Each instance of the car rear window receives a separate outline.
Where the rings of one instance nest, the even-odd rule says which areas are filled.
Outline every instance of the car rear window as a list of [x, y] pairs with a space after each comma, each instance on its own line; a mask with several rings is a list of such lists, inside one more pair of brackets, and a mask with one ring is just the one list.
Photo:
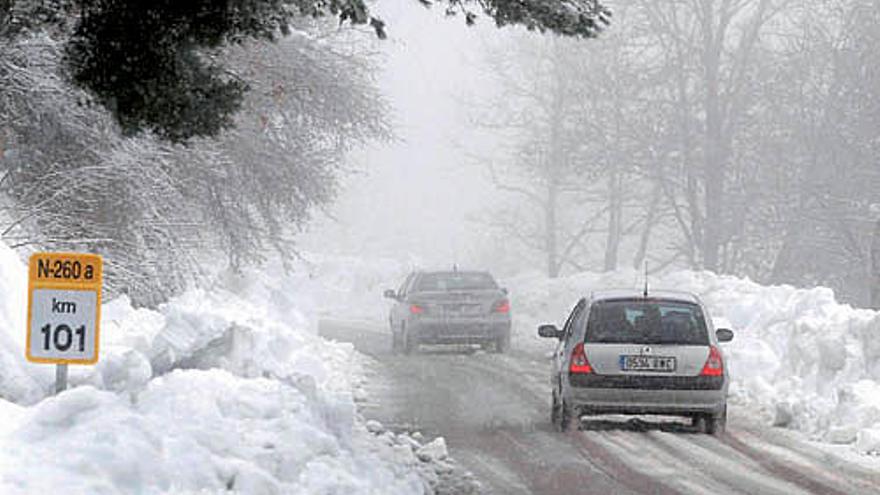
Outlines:
[[416, 291], [456, 291], [479, 290], [497, 289], [498, 287], [495, 281], [488, 273], [458, 272], [447, 272], [445, 273], [432, 273], [424, 274], [418, 281], [416, 285]]
[[593, 304], [588, 321], [585, 342], [597, 343], [675, 344], [680, 345], [709, 345], [708, 334], [704, 317], [699, 306], [691, 303], [675, 301], [623, 300], [602, 301]]

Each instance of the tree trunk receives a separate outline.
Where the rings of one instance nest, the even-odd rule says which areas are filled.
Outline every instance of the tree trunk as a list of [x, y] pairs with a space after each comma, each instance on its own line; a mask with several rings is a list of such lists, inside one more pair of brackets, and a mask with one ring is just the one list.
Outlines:
[[870, 289], [871, 307], [875, 309], [880, 309], [880, 218], [875, 223], [872, 237], [870, 251], [870, 259], [871, 263], [870, 270]]
[[548, 185], [547, 192], [547, 199], [545, 213], [545, 243], [547, 266], [547, 274], [549, 278], [554, 278], [558, 277], [560, 265], [558, 261], [557, 230], [556, 221], [558, 191], [555, 182], [551, 180]]
[[633, 269], [640, 270], [643, 266], [644, 261], [647, 257], [647, 251], [652, 229], [653, 228], [660, 199], [662, 194], [660, 185], [655, 185], [653, 191], [651, 201], [646, 210], [645, 224], [641, 234], [637, 251], [633, 261]]
[[609, 211], [609, 221], [604, 260], [604, 271], [613, 271], [617, 269], [618, 261], [618, 256], [621, 234], [622, 210], [622, 175], [618, 169], [617, 164], [610, 164], [608, 201]]
[[722, 129], [719, 87], [719, 75], [721, 48], [720, 44], [724, 38], [723, 33], [714, 33], [714, 2], [708, 2], [702, 17], [704, 46], [703, 56], [705, 85], [704, 102], [706, 116], [704, 140], [704, 169], [705, 185], [704, 189], [705, 215], [702, 250], [703, 267], [716, 272], [719, 267], [719, 249], [724, 231], [722, 223], [723, 219], [725, 162], [722, 151]]
[[548, 167], [547, 182], [546, 217], [546, 235], [547, 273], [549, 278], [556, 278], [559, 274], [561, 267], [559, 259], [557, 236], [557, 208], [559, 197], [559, 187], [565, 166], [561, 152], [562, 142], [563, 122], [565, 118], [565, 104], [566, 94], [564, 78], [560, 73], [559, 60], [554, 56], [554, 73], [552, 93], [552, 101], [550, 111], [549, 148], [544, 155], [550, 160], [544, 165]]
[[[675, 67], [676, 79], [676, 92], [678, 96], [678, 117], [680, 129], [681, 142], [679, 143], [682, 161], [683, 172], [685, 176], [685, 186], [684, 195], [690, 219], [690, 235], [686, 235], [687, 241], [686, 255], [690, 269], [699, 269], [697, 254], [702, 247], [703, 230], [702, 232], [703, 218], [697, 193], [698, 187], [696, 166], [693, 157], [694, 146], [692, 137], [691, 106], [686, 70], [685, 56], [681, 45], [677, 44], [676, 53], [677, 63]], [[686, 227], [682, 224], [683, 234]]]

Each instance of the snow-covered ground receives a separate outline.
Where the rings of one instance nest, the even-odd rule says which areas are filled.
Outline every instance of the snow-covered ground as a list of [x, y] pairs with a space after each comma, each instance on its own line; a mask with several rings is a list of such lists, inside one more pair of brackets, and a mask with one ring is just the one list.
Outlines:
[[[262, 493], [421, 493], [451, 468], [441, 439], [426, 446], [408, 435], [383, 431], [382, 425], [365, 423], [357, 412], [357, 402], [363, 398], [363, 358], [350, 345], [326, 341], [315, 334], [318, 318], [360, 319], [383, 323], [389, 303], [381, 298], [383, 289], [397, 287], [407, 268], [392, 261], [310, 255], [288, 275], [278, 267], [219, 276], [212, 288], [190, 291], [155, 310], [133, 308], [124, 297], [106, 303], [103, 308], [101, 360], [95, 367], [71, 367], [71, 390], [52, 398], [53, 367], [26, 363], [23, 358], [26, 274], [24, 265], [15, 253], [0, 243], [0, 367], [0, 493], [63, 489], [76, 493], [226, 491]], [[716, 321], [737, 331], [735, 340], [725, 346], [733, 381], [732, 398], [770, 423], [805, 432], [818, 440], [845, 445], [854, 452], [880, 454], [880, 313], [839, 304], [827, 288], [765, 287], [750, 281], [703, 272], [675, 272], [651, 279], [652, 287], [694, 291], [706, 301]], [[561, 323], [577, 299], [594, 288], [637, 287], [642, 277], [634, 272], [606, 274], [583, 273], [554, 280], [533, 273], [501, 281], [510, 290], [515, 321], [514, 347], [542, 352], [553, 345], [535, 335], [538, 322]]]
[[[737, 333], [733, 342], [724, 345], [732, 378], [731, 398], [772, 424], [804, 432], [817, 441], [846, 445], [860, 453], [880, 454], [880, 312], [854, 308], [836, 301], [830, 288], [799, 289], [791, 286], [763, 286], [749, 280], [706, 272], [677, 271], [651, 277], [650, 286], [656, 289], [686, 290], [698, 294], [708, 305], [716, 326], [728, 326]], [[393, 261], [310, 255], [309, 275], [301, 275], [295, 293], [316, 294], [310, 306], [316, 317], [363, 319], [384, 325], [390, 303], [382, 298], [382, 289], [395, 288], [403, 280], [408, 268]], [[510, 290], [514, 319], [514, 347], [541, 352], [551, 350], [553, 343], [536, 336], [538, 323], [562, 323], [578, 299], [592, 290], [607, 288], [638, 288], [644, 283], [643, 275], [633, 270], [603, 274], [582, 273], [551, 280], [536, 272], [498, 281]], [[268, 280], [260, 286], [272, 286]]]
[[[277, 270], [271, 278], [263, 272], [220, 278], [214, 289], [190, 291], [155, 310], [136, 309], [123, 297], [103, 305], [101, 361], [95, 367], [70, 367], [72, 389], [52, 397], [53, 366], [25, 364], [23, 347], [26, 292], [26, 267], [12, 250], [0, 243], [0, 367], [0, 494], [66, 491], [70, 493], [213, 493], [217, 492], [318, 494], [322, 493], [409, 494], [429, 491], [454, 468], [441, 439], [425, 444], [407, 434], [387, 433], [379, 424], [363, 422], [355, 406], [362, 392], [362, 358], [350, 345], [329, 342], [315, 335], [315, 298], [324, 297], [307, 271], [286, 278]], [[324, 288], [337, 287], [343, 293], [355, 289], [330, 279], [320, 282]]]
[[[650, 278], [651, 288], [696, 292], [707, 304], [717, 326], [728, 326], [737, 333], [733, 342], [724, 345], [732, 378], [731, 397], [774, 424], [804, 432], [814, 439], [848, 446], [861, 453], [880, 454], [880, 312], [854, 308], [836, 301], [830, 288], [799, 289], [791, 286], [763, 286], [749, 280], [706, 272], [677, 271]], [[393, 261], [310, 255], [309, 276], [300, 275], [298, 292], [316, 295], [311, 307], [317, 317], [362, 319], [384, 324], [390, 302], [382, 299], [383, 288], [397, 288], [408, 268]], [[562, 323], [578, 299], [592, 290], [611, 288], [639, 288], [644, 282], [643, 274], [631, 270], [609, 273], [581, 273], [552, 280], [536, 272], [498, 281], [510, 290], [514, 320], [514, 347], [541, 352], [551, 350], [553, 343], [536, 335], [538, 323]]]

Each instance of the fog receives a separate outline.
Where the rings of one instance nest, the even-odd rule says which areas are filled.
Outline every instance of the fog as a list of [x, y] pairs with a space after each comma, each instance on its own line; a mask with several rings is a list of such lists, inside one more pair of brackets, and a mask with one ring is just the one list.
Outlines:
[[335, 253], [390, 257], [420, 266], [450, 266], [454, 263], [473, 266], [487, 262], [485, 234], [473, 218], [498, 204], [498, 194], [488, 179], [485, 169], [472, 156], [475, 150], [491, 146], [491, 136], [479, 136], [467, 107], [467, 100], [492, 93], [493, 85], [486, 75], [482, 58], [485, 47], [504, 39], [509, 33], [495, 28], [488, 19], [482, 18], [476, 26], [466, 28], [461, 18], [446, 18], [440, 9], [427, 9], [415, 2], [382, 2], [376, 10], [389, 25], [389, 39], [374, 43], [378, 65], [377, 83], [390, 105], [395, 137], [391, 142], [379, 143], [350, 153], [353, 174], [343, 178], [339, 198], [312, 221], [301, 242], [307, 250], [328, 250]]
[[[389, 257], [413, 266], [469, 266], [506, 274], [538, 272], [550, 277], [648, 267], [653, 272], [686, 269], [744, 276], [762, 283], [831, 287], [843, 301], [880, 308], [880, 174], [878, 170], [880, 11], [875, 1], [610, 2], [613, 22], [599, 31], [586, 14], [578, 37], [556, 16], [516, 20], [500, 29], [482, 10], [469, 28], [462, 14], [445, 16], [446, 2], [426, 8], [416, 0], [377, 2], [369, 13], [384, 20], [388, 39], [379, 39], [366, 18], [359, 24], [285, 14], [294, 31], [273, 41], [264, 31], [228, 34], [249, 41], [218, 48], [210, 38], [194, 44], [187, 11], [179, 26], [154, 25], [128, 42], [73, 36], [74, 22], [47, 29], [39, 23], [6, 32], [0, 77], [5, 91], [0, 142], [6, 198], [4, 239], [14, 246], [102, 252], [120, 264], [109, 271], [111, 293], [124, 290], [153, 305], [195, 284], [202, 274], [192, 258], [223, 256], [234, 269], [264, 260], [268, 250], [287, 257], [298, 250]], [[138, 95], [145, 63], [158, 63], [157, 87]], [[113, 38], [120, 17], [94, 6]], [[163, 47], [157, 61], [144, 60], [137, 43]], [[216, 67], [205, 68], [195, 51], [211, 48]], [[174, 62], [185, 52], [192, 67]], [[224, 70], [241, 80], [223, 81]], [[169, 35], [169, 43], [151, 41]]]
[[855, 1], [836, 7], [819, 3], [807, 9], [787, 2], [742, 2], [698, 9], [684, 4], [612, 4], [615, 22], [597, 39], [575, 40], [508, 27], [499, 30], [485, 16], [469, 29], [460, 17], [446, 18], [440, 9], [426, 9], [414, 2], [382, 2], [376, 10], [389, 24], [389, 40], [374, 43], [377, 84], [390, 106], [395, 140], [352, 151], [348, 163], [357, 173], [345, 175], [337, 201], [313, 220], [301, 243], [308, 248], [391, 257], [416, 266], [461, 264], [509, 273], [539, 270], [549, 275], [648, 267], [653, 271], [686, 268], [747, 276], [764, 283], [831, 286], [842, 299], [861, 305], [877, 303], [877, 273], [871, 260], [880, 245], [875, 234], [878, 173], [875, 163], [877, 114], [874, 55], [865, 49], [878, 38], [874, 3]]

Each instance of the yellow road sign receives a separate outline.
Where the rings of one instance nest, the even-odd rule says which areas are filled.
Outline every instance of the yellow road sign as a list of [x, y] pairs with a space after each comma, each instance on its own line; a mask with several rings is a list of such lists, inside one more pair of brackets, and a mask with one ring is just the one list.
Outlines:
[[98, 255], [74, 253], [35, 253], [29, 259], [28, 308], [26, 358], [33, 362], [55, 364], [95, 364], [99, 357], [99, 334], [101, 295], [103, 272], [102, 258]]

